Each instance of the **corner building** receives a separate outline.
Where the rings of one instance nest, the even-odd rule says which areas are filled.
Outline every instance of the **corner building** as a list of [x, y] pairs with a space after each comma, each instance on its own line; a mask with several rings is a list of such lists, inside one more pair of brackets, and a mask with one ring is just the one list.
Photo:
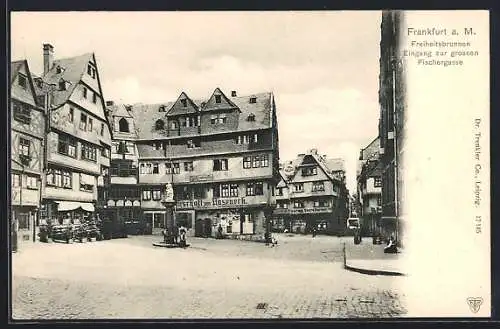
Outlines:
[[135, 126], [135, 144], [138, 154], [141, 220], [152, 227], [153, 234], [158, 232], [165, 226], [165, 208], [161, 201], [164, 196], [165, 184], [173, 184], [176, 203], [174, 210], [174, 223], [187, 227], [189, 236], [215, 236], [220, 224], [224, 235], [244, 235], [263, 234], [268, 227], [271, 214], [275, 205], [274, 190], [279, 173], [278, 130], [274, 97], [272, 93], [262, 93], [240, 97], [232, 90], [230, 98], [217, 88], [207, 100], [193, 100], [183, 91], [175, 102], [151, 105], [138, 104], [130, 107]]
[[105, 107], [96, 58], [93, 52], [74, 57], [54, 60], [54, 47], [49, 44], [43, 44], [44, 71], [42, 76], [34, 78], [37, 97], [42, 98], [48, 110], [46, 137], [46, 172], [43, 179], [42, 207], [42, 217], [57, 223], [63, 223], [72, 220], [77, 220], [95, 214], [99, 196], [105, 188], [105, 178], [108, 174], [110, 163], [111, 131], [104, 111]]

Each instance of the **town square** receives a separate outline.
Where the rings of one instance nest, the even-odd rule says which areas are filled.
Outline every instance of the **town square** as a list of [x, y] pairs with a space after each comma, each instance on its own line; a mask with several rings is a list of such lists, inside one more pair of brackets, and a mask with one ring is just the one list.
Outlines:
[[[123, 319], [284, 319], [387, 318], [407, 316], [404, 286], [406, 280], [404, 190], [405, 96], [404, 69], [397, 57], [402, 23], [399, 11], [304, 16], [291, 13], [244, 14], [144, 13], [46, 13], [13, 15], [12, 59], [10, 67], [10, 122], [11, 132], [9, 249], [11, 258], [11, 315], [14, 320]], [[77, 19], [91, 19], [104, 33], [95, 39], [82, 30], [79, 43], [62, 28], [56, 36], [39, 32], [25, 38], [21, 27], [33, 19], [59, 28]], [[345, 46], [340, 56], [327, 40], [314, 52], [312, 44], [297, 50], [295, 43], [309, 44], [311, 37], [328, 38], [321, 33], [330, 23], [344, 29], [355, 25], [364, 20], [370, 33], [355, 30], [352, 40], [329, 34]], [[198, 26], [177, 27], [191, 17], [202, 17], [214, 27], [211, 32]], [[126, 27], [126, 16], [142, 22], [138, 31]], [[248, 42], [242, 42], [245, 28], [252, 33]]]

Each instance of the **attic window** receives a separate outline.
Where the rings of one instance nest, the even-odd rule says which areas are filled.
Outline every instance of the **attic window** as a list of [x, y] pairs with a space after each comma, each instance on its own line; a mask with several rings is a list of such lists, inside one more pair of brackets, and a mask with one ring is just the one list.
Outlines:
[[35, 78], [35, 81], [38, 87], [41, 88], [42, 88], [42, 79], [40, 78]]
[[247, 118], [247, 121], [253, 121], [251, 122], [255, 121], [255, 115], [252, 113], [250, 113]]
[[129, 126], [128, 121], [124, 118], [123, 118], [119, 120], [119, 130], [120, 132], [124, 132], [128, 133], [129, 131]]
[[96, 69], [92, 66], [93, 65], [89, 63], [87, 69], [87, 74], [93, 78], [94, 80], [96, 76]]
[[25, 89], [26, 89], [27, 84], [27, 80], [26, 76], [22, 75], [23, 74], [18, 74], [18, 82], [19, 86], [20, 86]]
[[256, 99], [258, 98], [254, 97], [250, 97], [250, 98], [249, 102], [253, 104], [256, 103]]
[[160, 119], [161, 120], [157, 120], [155, 123], [155, 129], [158, 130], [163, 130], [164, 128], [164, 121]]
[[221, 95], [215, 95], [215, 99], [216, 103], [221, 103]]
[[62, 91], [66, 90], [66, 81], [62, 79], [59, 82], [59, 90]]
[[187, 100], [185, 99], [181, 99], [181, 102], [183, 107], [187, 107]]

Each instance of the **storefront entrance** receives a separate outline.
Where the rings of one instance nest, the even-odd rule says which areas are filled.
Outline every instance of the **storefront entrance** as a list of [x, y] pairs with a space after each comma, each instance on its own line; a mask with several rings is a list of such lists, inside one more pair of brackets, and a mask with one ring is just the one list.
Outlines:
[[156, 235], [160, 235], [162, 231], [165, 227], [165, 213], [163, 212], [145, 211], [144, 214], [144, 219], [146, 223], [151, 223], [152, 233], [152, 234]]

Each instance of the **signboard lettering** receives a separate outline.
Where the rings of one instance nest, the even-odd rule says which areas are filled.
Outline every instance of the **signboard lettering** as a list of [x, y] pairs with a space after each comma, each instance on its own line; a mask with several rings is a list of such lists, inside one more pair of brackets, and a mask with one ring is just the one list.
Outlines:
[[247, 205], [246, 199], [243, 197], [238, 198], [215, 198], [211, 200], [193, 200], [177, 201], [177, 209], [186, 209], [190, 208], [201, 209], [207, 209], [225, 207], [235, 207]]
[[290, 213], [293, 214], [297, 214], [316, 213], [322, 213], [331, 212], [332, 210], [332, 208], [326, 207], [317, 207], [315, 208], [310, 208], [294, 209], [290, 209]]

